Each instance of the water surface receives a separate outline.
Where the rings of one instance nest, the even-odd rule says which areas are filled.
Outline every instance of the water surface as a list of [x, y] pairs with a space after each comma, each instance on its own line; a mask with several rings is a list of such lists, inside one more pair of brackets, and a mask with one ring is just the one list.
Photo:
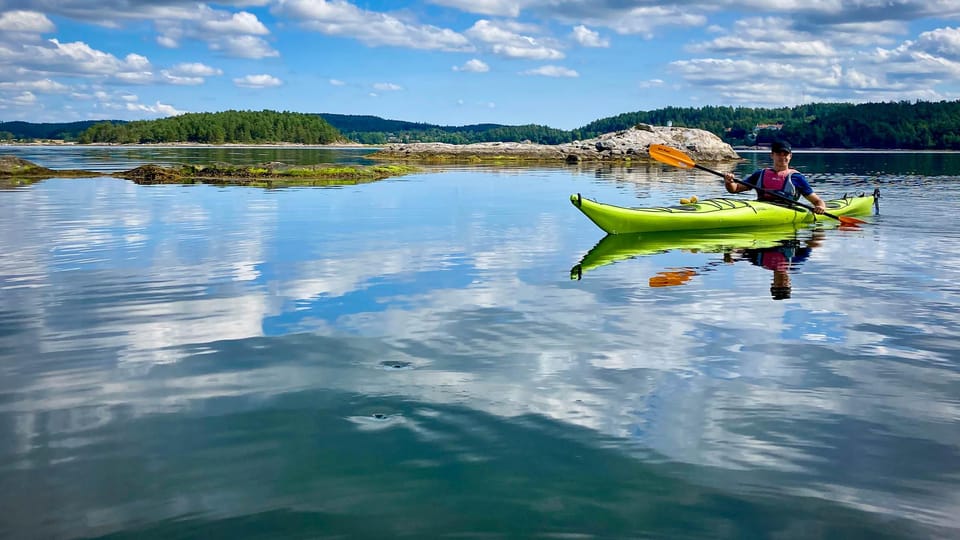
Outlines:
[[[716, 235], [650, 249], [650, 238], [612, 243], [568, 202], [571, 193], [623, 205], [673, 204], [681, 197], [722, 195], [715, 176], [657, 167], [452, 168], [348, 187], [267, 189], [205, 186], [141, 186], [113, 178], [55, 179], [0, 192], [0, 493], [0, 538], [325, 537], [552, 536], [708, 538], [957, 537], [957, 483], [960, 470], [960, 275], [959, 155], [938, 153], [932, 169], [907, 166], [884, 154], [797, 153], [793, 165], [808, 172], [821, 195], [881, 189], [880, 213], [861, 229], [841, 230], [830, 224], [756, 238]], [[773, 268], [785, 269], [792, 283], [788, 299], [773, 299]], [[51, 160], [61, 168], [88, 167], [90, 158], [67, 149]], [[121, 169], [161, 159], [145, 149], [115, 158]], [[617, 255], [589, 265], [598, 250]], [[172, 152], [170, 162], [192, 158]]]

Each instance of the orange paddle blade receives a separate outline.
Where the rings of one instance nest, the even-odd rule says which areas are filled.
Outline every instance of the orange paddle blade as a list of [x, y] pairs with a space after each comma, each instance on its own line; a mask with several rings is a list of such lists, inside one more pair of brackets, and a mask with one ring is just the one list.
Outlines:
[[[860, 219], [849, 216], [836, 216], [839, 221], [840, 221], [841, 225], [848, 226], [855, 228], [859, 228], [858, 225], [867, 223], [869, 222]], [[834, 217], [833, 215], [829, 217]]]
[[665, 287], [682, 285], [690, 280], [693, 276], [697, 275], [696, 271], [691, 269], [684, 269], [677, 271], [663, 271], [654, 276], [649, 279], [649, 287]]
[[658, 161], [673, 166], [684, 168], [694, 168], [696, 164], [692, 158], [680, 150], [665, 145], [657, 144], [651, 144], [648, 150], [650, 157]]

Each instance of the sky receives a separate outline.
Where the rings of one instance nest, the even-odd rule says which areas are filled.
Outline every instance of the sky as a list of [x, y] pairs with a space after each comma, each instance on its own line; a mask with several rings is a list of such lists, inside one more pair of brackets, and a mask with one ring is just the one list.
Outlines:
[[775, 107], [817, 102], [939, 101], [960, 99], [960, 0], [680, 0], [670, 3], [617, 0], [423, 0], [417, 1], [231, 0], [207, 3], [172, 0], [0, 0], [0, 121], [63, 122], [106, 119], [135, 120], [233, 109], [374, 115], [389, 119], [455, 126], [480, 123], [537, 124], [568, 130], [616, 114], [667, 107], [736, 106]]

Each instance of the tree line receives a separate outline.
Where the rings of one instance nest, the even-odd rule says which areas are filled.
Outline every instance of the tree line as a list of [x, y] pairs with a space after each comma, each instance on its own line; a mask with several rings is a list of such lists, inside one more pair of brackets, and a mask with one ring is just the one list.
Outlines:
[[190, 113], [155, 120], [126, 122], [104, 122], [95, 124], [79, 135], [78, 143], [101, 143], [138, 144], [181, 142], [212, 144], [235, 143], [275, 143], [328, 144], [346, 141], [339, 131], [317, 115], [301, 113], [269, 111], [243, 111], [230, 110], [216, 113]]
[[[151, 121], [59, 124], [0, 123], [0, 139], [15, 140], [46, 134], [67, 134], [64, 138], [85, 143], [144, 143], [189, 142], [217, 144], [285, 142], [307, 144], [328, 144], [350, 140], [366, 144], [384, 144], [390, 142], [442, 142], [456, 144], [483, 142], [530, 142], [542, 144], [557, 144], [592, 138], [606, 133], [624, 130], [641, 123], [662, 126], [668, 125], [708, 130], [732, 145], [761, 145], [778, 138], [788, 139], [797, 148], [828, 148], [927, 149], [960, 150], [960, 101], [920, 102], [901, 101], [880, 103], [816, 103], [780, 108], [731, 107], [727, 106], [671, 107], [626, 113], [594, 121], [577, 129], [567, 131], [540, 125], [511, 126], [496, 124], [448, 126], [383, 119], [375, 116], [257, 111], [229, 111], [214, 113], [193, 113]], [[70, 129], [79, 130], [72, 139]]]

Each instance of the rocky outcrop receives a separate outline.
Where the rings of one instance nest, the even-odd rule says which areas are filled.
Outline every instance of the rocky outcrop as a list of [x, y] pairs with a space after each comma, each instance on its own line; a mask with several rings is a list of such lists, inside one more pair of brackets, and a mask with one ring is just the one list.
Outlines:
[[414, 160], [419, 161], [488, 161], [495, 160], [580, 162], [585, 161], [625, 161], [637, 159], [649, 159], [648, 147], [652, 144], [662, 144], [681, 149], [697, 161], [720, 162], [741, 159], [732, 147], [710, 132], [696, 129], [639, 124], [627, 130], [604, 134], [597, 138], [556, 145], [545, 145], [529, 143], [498, 142], [457, 145], [442, 143], [420, 143], [390, 144], [370, 156], [377, 158]]
[[98, 174], [92, 172], [72, 170], [59, 170], [55, 171], [38, 165], [25, 159], [10, 155], [4, 155], [0, 157], [0, 178], [28, 178], [37, 179], [48, 178], [56, 176], [63, 177], [86, 177], [95, 176]]

